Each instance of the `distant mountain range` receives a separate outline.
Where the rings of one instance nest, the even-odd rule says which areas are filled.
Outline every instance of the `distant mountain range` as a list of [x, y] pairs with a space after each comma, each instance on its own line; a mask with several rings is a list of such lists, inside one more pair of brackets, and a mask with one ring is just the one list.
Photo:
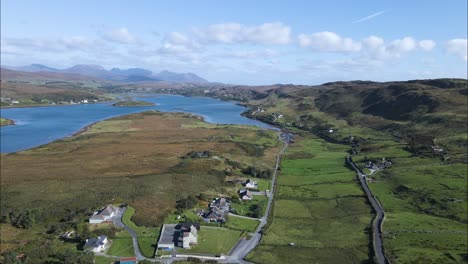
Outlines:
[[2, 66], [2, 68], [26, 72], [50, 72], [59, 73], [76, 74], [94, 77], [96, 78], [115, 81], [132, 82], [149, 82], [166, 81], [180, 83], [207, 83], [208, 81], [193, 73], [178, 73], [165, 70], [158, 73], [154, 73], [150, 70], [139, 68], [132, 68], [126, 69], [112, 68], [111, 70], [107, 70], [103, 67], [99, 65], [92, 65], [82, 64], [73, 66], [69, 68], [61, 69], [52, 68], [41, 64], [31, 64], [31, 65], [15, 67], [7, 66]]

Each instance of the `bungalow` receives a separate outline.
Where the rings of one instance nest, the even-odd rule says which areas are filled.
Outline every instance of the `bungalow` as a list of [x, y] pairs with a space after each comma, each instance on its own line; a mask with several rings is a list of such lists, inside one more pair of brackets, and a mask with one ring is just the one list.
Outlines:
[[103, 209], [99, 211], [94, 212], [94, 214], [90, 217], [89, 222], [91, 224], [97, 224], [109, 221], [116, 215], [119, 209], [117, 207], [110, 205], [108, 205]]
[[85, 250], [89, 250], [95, 253], [97, 253], [103, 251], [104, 251], [105, 248], [108, 242], [108, 240], [106, 236], [102, 235], [97, 238], [93, 238], [87, 239], [85, 244], [84, 247]]
[[248, 179], [245, 183], [245, 187], [249, 189], [258, 189], [258, 185], [257, 182], [250, 179]]
[[243, 201], [247, 201], [252, 200], [253, 196], [251, 192], [247, 189], [246, 188], [242, 188], [239, 192], [239, 195]]

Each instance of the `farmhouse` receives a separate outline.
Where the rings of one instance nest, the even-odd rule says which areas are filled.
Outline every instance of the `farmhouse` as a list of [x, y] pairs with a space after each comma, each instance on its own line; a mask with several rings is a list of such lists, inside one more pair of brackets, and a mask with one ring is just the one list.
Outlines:
[[87, 239], [85, 244], [84, 247], [85, 250], [89, 250], [95, 253], [96, 253], [100, 252], [104, 250], [108, 242], [108, 240], [106, 236], [102, 235], [97, 238], [93, 238]]
[[250, 179], [248, 179], [245, 183], [245, 187], [249, 189], [258, 189], [258, 185], [257, 182]]
[[184, 248], [189, 248], [193, 245], [197, 245], [198, 235], [198, 230], [201, 227], [198, 224], [198, 229], [197, 228], [194, 224], [181, 224], [175, 227], [180, 230], [178, 235], [174, 235], [178, 237], [178, 246]]
[[103, 209], [99, 211], [94, 212], [94, 214], [90, 217], [89, 222], [89, 223], [93, 224], [97, 224], [109, 221], [116, 215], [119, 209], [117, 207], [110, 205], [108, 205]]
[[183, 223], [179, 224], [167, 224], [163, 225], [160, 237], [158, 243], [158, 250], [168, 251], [172, 251], [176, 247], [189, 248], [194, 245], [198, 244], [198, 232], [200, 229], [200, 225], [197, 223]]
[[247, 189], [245, 188], [243, 188], [239, 190], [239, 195], [243, 201], [245, 201], [252, 200], [253, 196], [251, 192]]

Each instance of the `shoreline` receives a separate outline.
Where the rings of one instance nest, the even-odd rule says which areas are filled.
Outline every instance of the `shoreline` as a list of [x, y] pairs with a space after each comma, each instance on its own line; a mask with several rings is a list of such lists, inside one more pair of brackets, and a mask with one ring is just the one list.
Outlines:
[[[243, 115], [243, 113], [238, 114], [250, 120], [258, 122], [267, 126], [263, 126], [252, 124], [232, 124], [234, 123], [226, 124], [216, 123], [208, 121], [205, 116], [196, 114], [190, 112], [186, 112], [178, 110], [172, 111], [162, 111], [155, 109], [149, 110], [151, 109], [145, 110], [141, 109], [144, 111], [139, 111], [134, 113], [130, 113], [113, 116], [100, 120], [94, 122], [87, 125], [83, 127], [77, 131], [46, 143], [31, 147], [32, 148], [22, 149], [11, 152], [1, 152], [0, 154], [7, 154], [30, 150], [41, 147], [48, 144], [52, 143], [58, 140], [62, 140], [76, 136], [80, 135], [89, 130], [89, 128], [99, 122], [126, 115], [130, 114], [143, 113], [147, 111], [155, 111], [163, 113], [181, 113], [186, 114], [192, 117], [207, 123], [217, 125], [230, 125], [253, 126], [260, 127], [266, 129], [272, 130], [281, 131], [281, 128], [275, 125], [264, 122], [258, 119], [252, 117], [248, 115]], [[221, 100], [219, 98], [215, 98], [207, 96], [188, 96], [177, 94], [154, 94], [157, 95], [166, 95], [175, 96], [190, 97], [209, 98], [217, 100]], [[80, 105], [82, 104], [59, 104], [57, 105], [34, 105], [34, 107], [62, 106], [67, 106]], [[110, 101], [103, 101], [90, 104], [103, 104], [115, 101], [114, 99]], [[22, 105], [24, 106], [4, 107], [7, 108], [20, 108], [33, 107]], [[239, 105], [237, 101], [230, 100], [230, 102], [234, 104]], [[248, 108], [246, 105], [242, 107]]]
[[16, 122], [14, 120], [2, 117], [3, 120], [5, 120], [5, 124], [0, 125], [0, 127], [9, 126], [16, 125]]
[[69, 104], [71, 103], [63, 104], [40, 104], [22, 105], [16, 105], [4, 106], [0, 106], [0, 109], [11, 109], [20, 108], [39, 107], [52, 107], [65, 106], [84, 105], [88, 105], [104, 103], [110, 103], [116, 101], [114, 100], [105, 100], [107, 101], [102, 101], [87, 103], [77, 103]]

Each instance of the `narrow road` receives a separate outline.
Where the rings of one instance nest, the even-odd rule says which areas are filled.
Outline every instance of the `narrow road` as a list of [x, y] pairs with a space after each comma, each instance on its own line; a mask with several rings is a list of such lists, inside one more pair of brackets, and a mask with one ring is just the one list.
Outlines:
[[132, 241], [135, 254], [135, 255], [139, 261], [140, 260], [146, 259], [142, 254], [139, 247], [138, 242], [138, 237], [135, 231], [126, 225], [122, 222], [122, 217], [126, 210], [126, 208], [120, 208], [120, 209], [116, 216], [113, 217], [113, 224], [116, 226], [121, 227], [128, 231], [132, 238]]
[[376, 216], [373, 221], [373, 244], [374, 250], [377, 260], [379, 264], [385, 264], [389, 263], [385, 257], [382, 239], [382, 225], [385, 214], [383, 209], [378, 201], [374, 196], [371, 191], [367, 183], [366, 179], [366, 175], [355, 165], [350, 156], [347, 156], [346, 159], [347, 163], [351, 165], [357, 173], [359, 178], [360, 183], [366, 194], [372, 206], [376, 212]]
[[258, 219], [260, 222], [255, 232], [256, 233], [251, 234], [251, 238], [249, 239], [244, 238], [239, 241], [231, 251], [225, 262], [228, 263], [238, 263], [245, 264], [250, 262], [245, 261], [244, 259], [248, 254], [251, 251], [257, 246], [260, 241], [262, 237], [261, 229], [266, 225], [268, 220], [268, 216], [270, 213], [274, 197], [274, 187], [276, 183], [276, 179], [279, 173], [280, 164], [282, 156], [288, 146], [289, 141], [286, 139], [281, 141], [285, 144], [280, 151], [277, 156], [275, 170], [272, 177], [270, 194], [268, 198], [268, 202], [265, 214], [262, 218]]

